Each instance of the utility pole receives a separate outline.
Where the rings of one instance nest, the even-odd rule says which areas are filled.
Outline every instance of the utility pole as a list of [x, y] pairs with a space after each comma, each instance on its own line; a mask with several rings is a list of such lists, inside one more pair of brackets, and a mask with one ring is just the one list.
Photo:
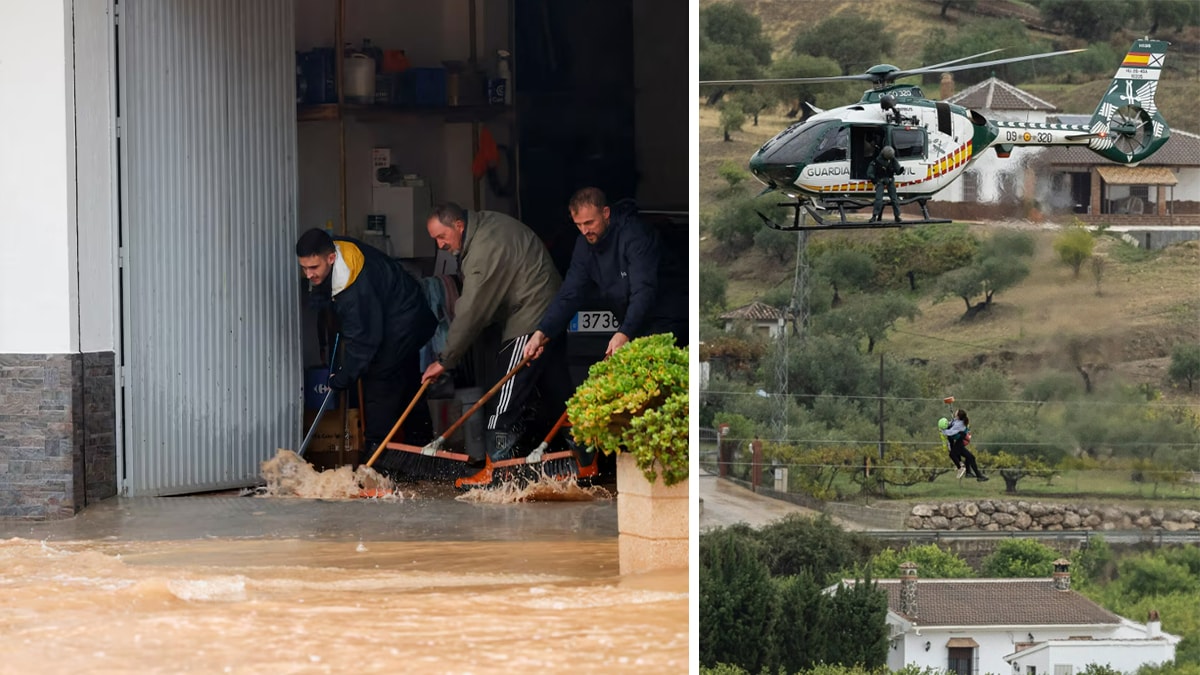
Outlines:
[[[803, 340], [806, 336], [809, 323], [809, 299], [810, 295], [809, 270], [807, 251], [808, 230], [799, 230], [797, 234], [797, 248], [793, 284], [788, 310], [785, 314], [785, 324], [777, 335], [776, 346], [776, 370], [777, 396], [773, 425], [780, 441], [785, 440], [788, 432], [788, 412], [790, 401], [788, 378], [789, 346], [791, 340], [788, 336], [786, 322], [790, 321], [792, 325], [792, 337]], [[806, 214], [801, 212], [799, 223], [803, 225], [806, 219]]]
[[879, 459], [882, 464], [884, 457], [885, 434], [884, 429], [884, 367], [883, 354], [880, 352], [879, 382], [878, 405], [879, 438], [878, 453]]

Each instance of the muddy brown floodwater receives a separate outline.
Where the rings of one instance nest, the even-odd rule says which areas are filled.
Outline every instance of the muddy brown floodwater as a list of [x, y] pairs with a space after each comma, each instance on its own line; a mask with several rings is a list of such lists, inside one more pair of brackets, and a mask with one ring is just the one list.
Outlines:
[[550, 502], [512, 493], [504, 504], [496, 496], [465, 498], [443, 488], [393, 487], [397, 492], [382, 499], [316, 499], [252, 496], [110, 499], [88, 507], [72, 520], [48, 522], [0, 521], [0, 673], [508, 673], [512, 672], [631, 673], [686, 673], [688, 669], [688, 571], [620, 576], [618, 571], [615, 498], [594, 488], [542, 487]]

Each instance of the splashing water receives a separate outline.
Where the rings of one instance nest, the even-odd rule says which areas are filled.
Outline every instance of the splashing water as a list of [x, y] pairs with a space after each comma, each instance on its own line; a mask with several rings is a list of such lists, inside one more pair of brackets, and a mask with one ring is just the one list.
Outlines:
[[351, 499], [367, 497], [379, 499], [402, 500], [416, 498], [414, 493], [405, 493], [397, 487], [394, 481], [369, 467], [363, 466], [353, 469], [348, 465], [320, 472], [291, 450], [279, 449], [275, 457], [262, 463], [261, 470], [265, 485], [254, 490], [255, 496], [313, 498], [318, 499]]
[[574, 475], [562, 476], [549, 475], [540, 469], [528, 479], [503, 480], [490, 487], [471, 490], [457, 497], [456, 500], [479, 503], [502, 504], [521, 502], [544, 502], [591, 501], [601, 499], [612, 499], [612, 494], [601, 486], [581, 486]]

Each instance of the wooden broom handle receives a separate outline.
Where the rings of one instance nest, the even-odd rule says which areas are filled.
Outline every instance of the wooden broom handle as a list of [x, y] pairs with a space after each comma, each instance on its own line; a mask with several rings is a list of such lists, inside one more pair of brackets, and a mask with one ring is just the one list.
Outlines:
[[563, 428], [568, 419], [568, 411], [564, 410], [560, 417], [545, 438], [544, 443], [549, 443], [557, 432]]
[[422, 396], [432, 381], [428, 381], [423, 384], [386, 437], [379, 445], [371, 457], [366, 464], [367, 467], [371, 467], [394, 436], [398, 431], [405, 420]]
[[[465, 413], [453, 424], [445, 431], [441, 435], [442, 438], [448, 438], [464, 424], [466, 420], [480, 408], [493, 396], [501, 389], [503, 385], [525, 366], [532, 358], [526, 355], [522, 360], [503, 377], [490, 389]], [[549, 342], [549, 338], [545, 338], [543, 344]]]

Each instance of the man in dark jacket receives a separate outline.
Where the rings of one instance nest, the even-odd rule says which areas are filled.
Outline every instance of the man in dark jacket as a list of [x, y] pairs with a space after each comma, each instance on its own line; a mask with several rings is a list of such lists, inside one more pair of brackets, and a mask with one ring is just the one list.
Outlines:
[[[503, 213], [487, 211], [468, 211], [453, 203], [438, 204], [427, 221], [427, 231], [439, 248], [457, 255], [463, 284], [443, 351], [424, 373], [423, 380], [437, 380], [446, 370], [454, 368], [487, 325], [500, 324], [502, 345], [496, 359], [499, 372], [508, 372], [520, 364], [526, 343], [562, 281], [542, 241], [526, 225]], [[548, 351], [553, 355], [518, 371], [490, 401], [485, 439], [491, 460], [510, 459], [526, 431], [524, 420], [533, 416], [533, 426], [548, 430], [564, 408], [570, 390], [562, 341], [555, 341]], [[535, 392], [541, 394], [543, 404], [529, 410], [526, 405], [535, 399]], [[484, 460], [473, 456], [475, 463]]]
[[[347, 237], [331, 237], [326, 231], [314, 228], [303, 234], [296, 245], [296, 254], [313, 293], [328, 295], [337, 316], [341, 343], [344, 347], [340, 368], [332, 365], [329, 386], [335, 390], [346, 390], [361, 378], [363, 390], [362, 404], [365, 426], [365, 445], [359, 458], [365, 462], [384, 439], [421, 386], [420, 349], [432, 338], [438, 321], [429, 308], [418, 282], [394, 259], [366, 244]], [[420, 445], [432, 440], [432, 421], [427, 405], [416, 405], [402, 428], [404, 443]]]
[[656, 231], [640, 220], [632, 200], [623, 200], [609, 207], [603, 192], [594, 186], [576, 191], [568, 206], [579, 233], [564, 282], [525, 348], [526, 355], [539, 356], [546, 337], [559, 336], [586, 301], [595, 302], [613, 311], [620, 325], [606, 348], [606, 357], [634, 338], [661, 333], [672, 333], [678, 346], [686, 346], [688, 342], [688, 283], [686, 270], [675, 253], [661, 249]]
[[901, 218], [894, 177], [904, 172], [903, 167], [896, 158], [894, 149], [890, 146], [884, 146], [878, 156], [874, 158], [868, 167], [867, 178], [875, 183], [875, 197], [872, 218], [867, 222], [880, 222], [883, 208], [883, 193], [886, 188], [894, 212], [895, 222], [901, 222]]

